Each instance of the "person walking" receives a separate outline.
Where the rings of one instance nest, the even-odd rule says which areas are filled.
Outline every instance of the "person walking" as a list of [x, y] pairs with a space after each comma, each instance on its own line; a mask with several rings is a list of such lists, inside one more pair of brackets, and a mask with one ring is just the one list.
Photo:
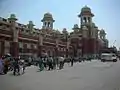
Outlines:
[[55, 56], [53, 59], [53, 69], [56, 69], [57, 59]]
[[3, 69], [4, 65], [3, 67], [3, 61], [1, 57], [0, 60], [0, 75], [1, 75], [5, 74], [3, 72], [4, 67]]
[[4, 61], [4, 74], [7, 74], [8, 70], [9, 62], [7, 58], [5, 58]]
[[71, 66], [73, 66], [74, 60], [74, 58], [71, 58]]
[[16, 75], [16, 71], [19, 76], [20, 74], [20, 68], [18, 59], [15, 58], [13, 64], [14, 71], [13, 69], [13, 75]]
[[53, 68], [53, 63], [52, 65], [53, 61], [53, 58], [50, 56], [48, 59], [48, 66], [49, 66], [48, 70], [52, 70]]
[[42, 71], [43, 71], [44, 67], [43, 61], [42, 58], [39, 58], [39, 70]]
[[63, 57], [59, 57], [59, 69], [63, 69], [64, 63], [64, 58]]
[[47, 57], [41, 59], [43, 59], [44, 68], [47, 69]]

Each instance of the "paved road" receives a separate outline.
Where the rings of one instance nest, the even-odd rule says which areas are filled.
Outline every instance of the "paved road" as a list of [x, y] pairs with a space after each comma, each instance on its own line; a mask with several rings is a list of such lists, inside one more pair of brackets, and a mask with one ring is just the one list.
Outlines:
[[108, 62], [104, 63], [99, 61], [93, 61], [91, 62], [78, 63], [73, 66], [75, 67], [70, 67], [66, 65], [64, 70], [58, 71], [60, 70], [49, 71], [37, 72], [38, 68], [31, 66], [33, 67], [28, 68], [25, 74], [21, 76], [13, 76], [10, 72], [9, 74], [4, 76], [0, 76], [0, 90], [119, 90], [120, 88], [120, 61], [114, 63], [112, 62]]

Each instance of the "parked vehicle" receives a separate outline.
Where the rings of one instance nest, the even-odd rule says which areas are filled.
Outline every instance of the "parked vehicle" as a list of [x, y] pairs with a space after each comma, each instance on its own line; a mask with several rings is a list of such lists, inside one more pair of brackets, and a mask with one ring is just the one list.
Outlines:
[[109, 61], [117, 62], [117, 56], [115, 54], [111, 53], [102, 53], [101, 56], [101, 60], [102, 62]]

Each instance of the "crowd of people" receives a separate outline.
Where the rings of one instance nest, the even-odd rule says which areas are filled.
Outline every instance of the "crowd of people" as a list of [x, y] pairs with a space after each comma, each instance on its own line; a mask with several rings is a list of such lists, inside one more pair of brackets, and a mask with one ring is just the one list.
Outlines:
[[[0, 58], [0, 75], [4, 75], [8, 73], [9, 71], [13, 71], [13, 75], [20, 75], [22, 71], [22, 74], [26, 73], [25, 72], [25, 67], [29, 66], [27, 65], [34, 62], [33, 66], [34, 65], [38, 66], [40, 71], [46, 70], [50, 70], [61, 69], [59, 70], [63, 69], [65, 61], [65, 58], [63, 57], [50, 57], [46, 56], [44, 57], [39, 57], [36, 61], [32, 61], [32, 60], [28, 58], [28, 61], [27, 62], [24, 60], [20, 58], [16, 58], [8, 57], [10, 58], [6, 57]], [[69, 60], [69, 64], [71, 61], [71, 66], [73, 66], [74, 60], [75, 59], [71, 58]]]
[[21, 69], [23, 74], [25, 69], [25, 64], [24, 60], [21, 60], [17, 58], [8, 58], [10, 59], [6, 58], [0, 58], [0, 75], [4, 75], [8, 73], [9, 71], [13, 71], [13, 75], [17, 75], [16, 74], [20, 75], [20, 71]]

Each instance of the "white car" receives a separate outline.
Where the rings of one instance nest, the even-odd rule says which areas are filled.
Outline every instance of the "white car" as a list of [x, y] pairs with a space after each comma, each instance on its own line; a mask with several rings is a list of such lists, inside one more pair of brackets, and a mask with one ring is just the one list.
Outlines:
[[102, 62], [109, 61], [117, 62], [117, 56], [115, 54], [111, 53], [102, 53], [101, 56], [101, 60]]

